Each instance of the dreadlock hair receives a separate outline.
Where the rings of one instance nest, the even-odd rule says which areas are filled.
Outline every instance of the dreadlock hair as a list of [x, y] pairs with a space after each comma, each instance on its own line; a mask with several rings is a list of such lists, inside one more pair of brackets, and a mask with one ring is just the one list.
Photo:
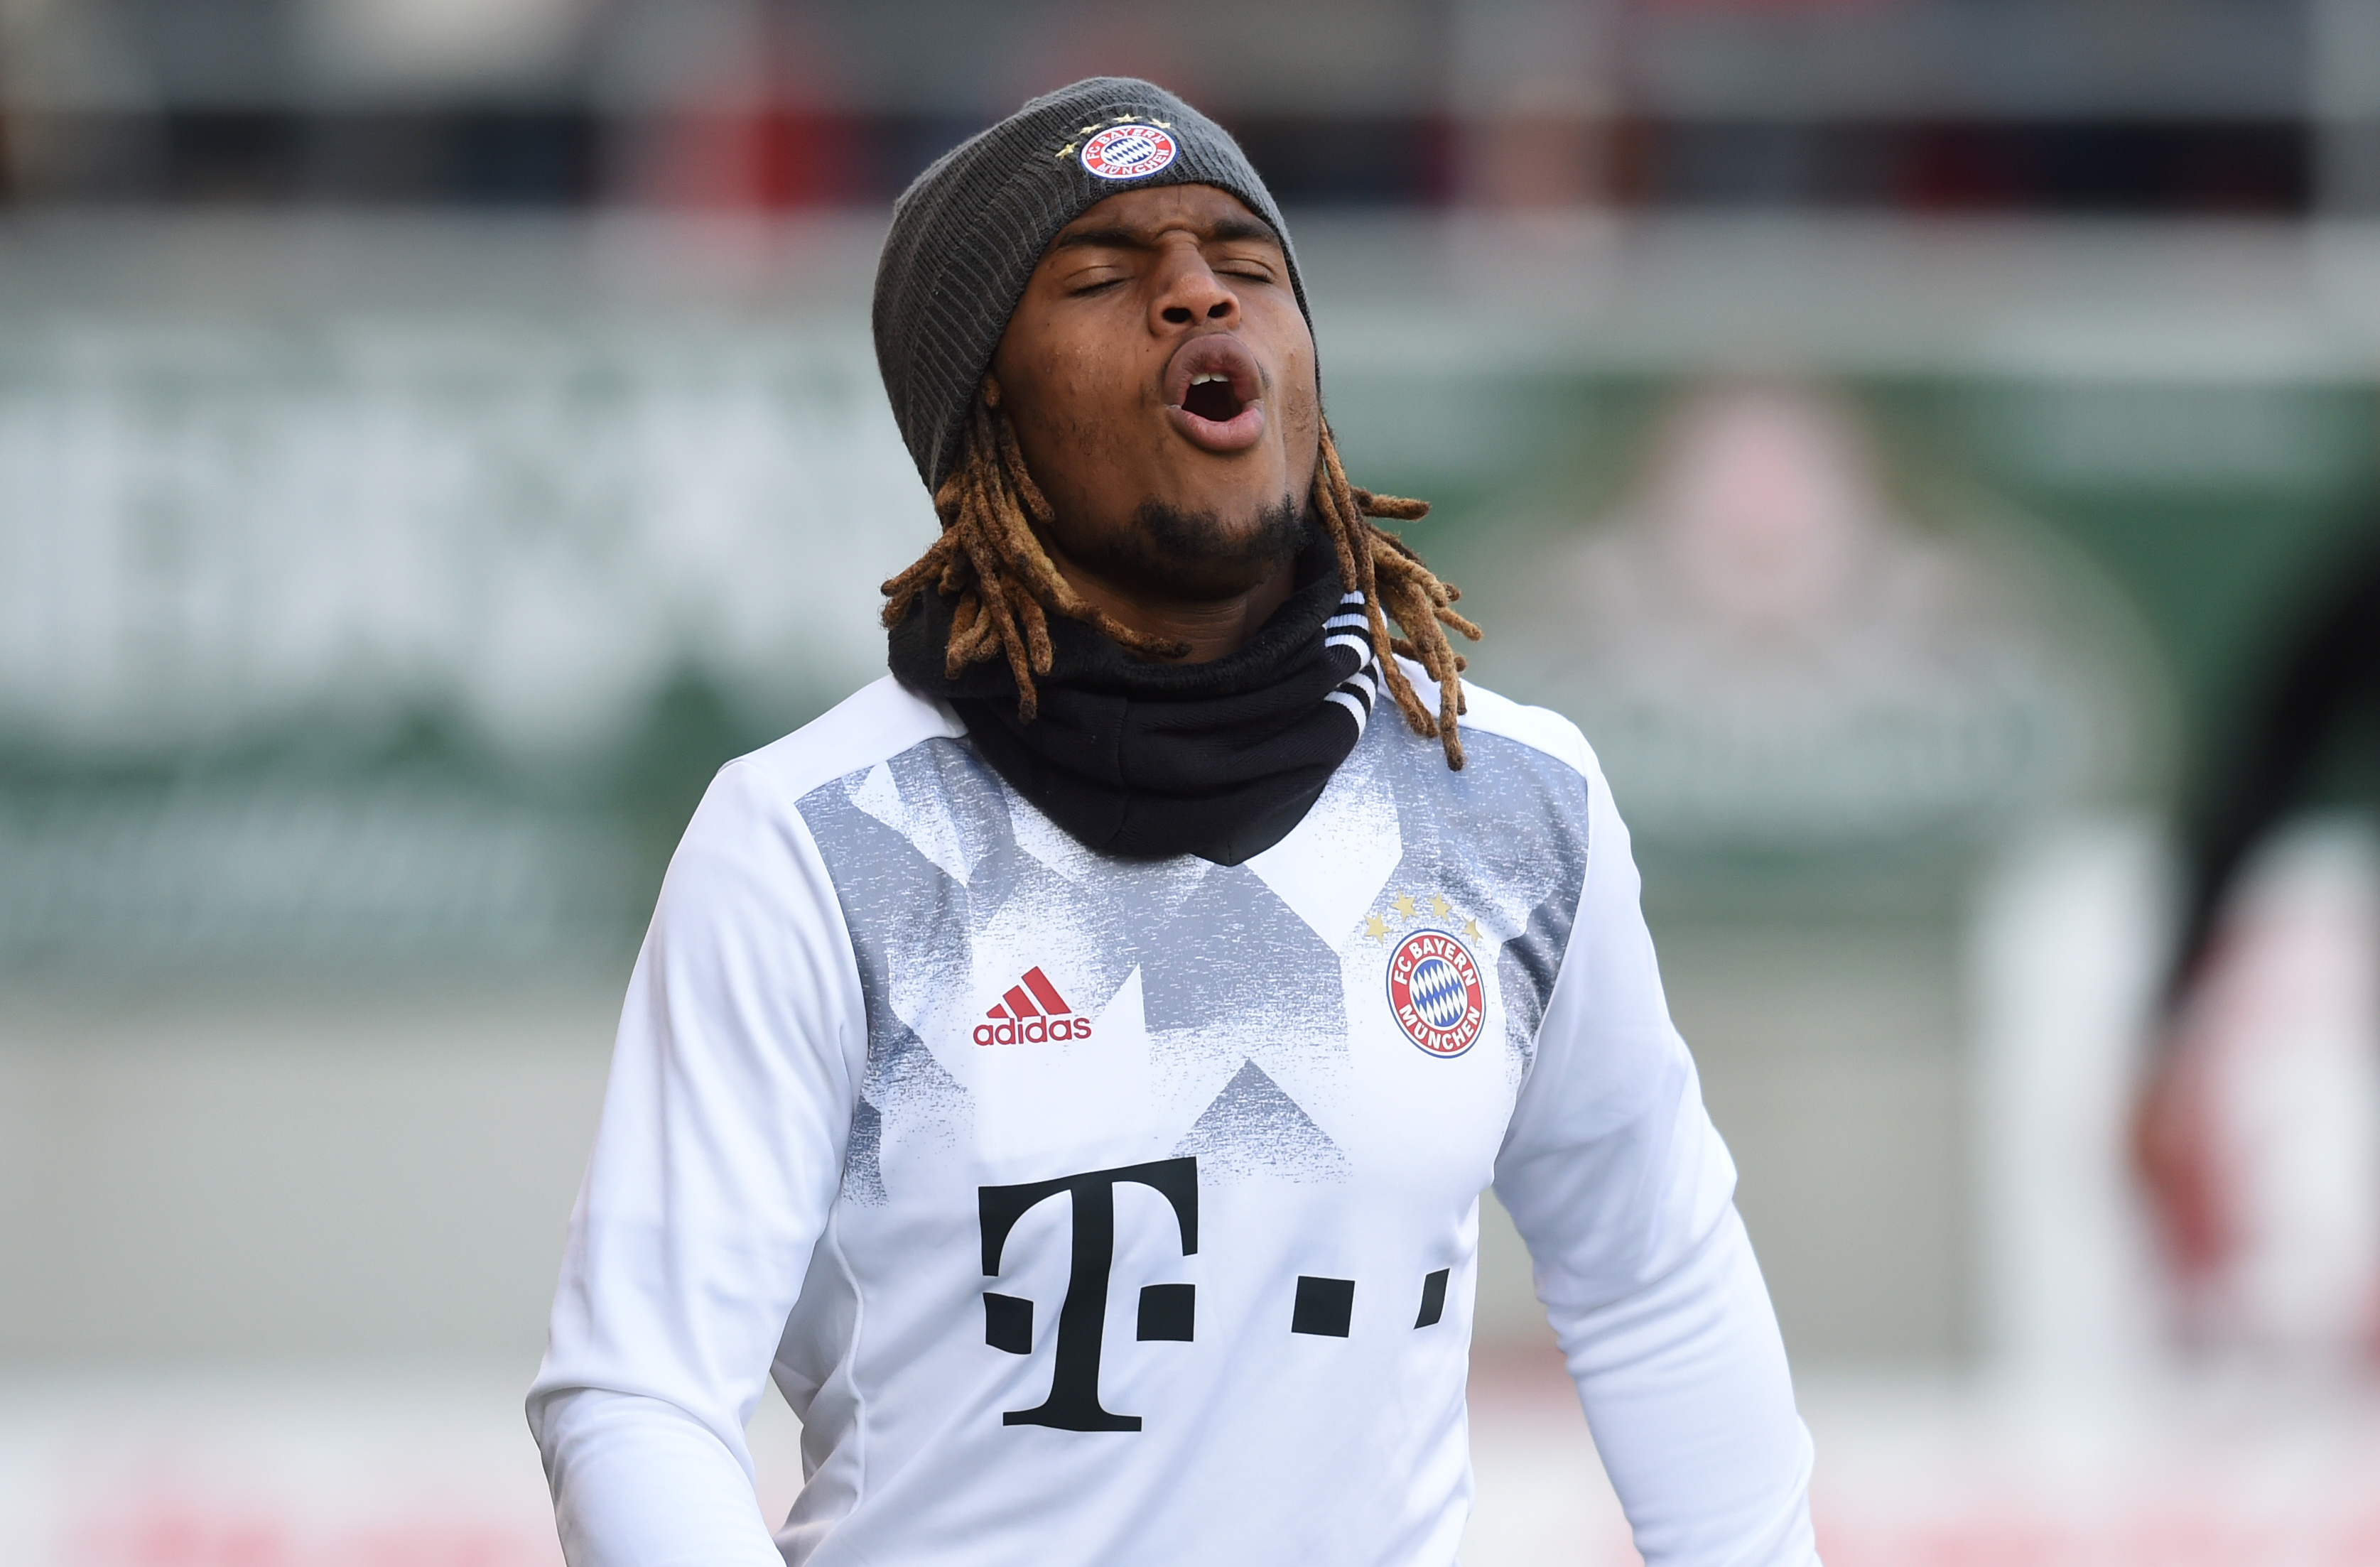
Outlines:
[[[883, 625], [893, 627], [929, 589], [957, 600], [945, 652], [945, 676], [955, 679], [968, 665], [1004, 656], [1018, 689], [1020, 717], [1029, 723], [1038, 713], [1037, 674], [1048, 674], [1053, 661], [1047, 617], [1053, 613], [1086, 623], [1127, 649], [1158, 659], [1181, 659], [1189, 647], [1125, 626], [1075, 591], [1051, 562], [1035, 530], [1053, 521], [1053, 509], [1029, 473], [993, 382], [987, 378], [971, 411], [963, 451], [934, 498], [943, 532], [917, 561], [884, 584]], [[1429, 512], [1427, 502], [1379, 494], [1349, 484], [1326, 421], [1321, 432], [1311, 501], [1335, 550], [1342, 582], [1362, 593], [1375, 656], [1390, 693], [1415, 734], [1440, 741], [1450, 769], [1465, 765], [1456, 721], [1466, 710], [1460, 679], [1467, 661], [1452, 650], [1448, 628], [1476, 642], [1482, 630], [1451, 607], [1461, 593], [1433, 575], [1411, 548], [1369, 519], [1416, 520]], [[1439, 686], [1439, 711], [1430, 713], [1396, 660], [1399, 653], [1418, 662]]]

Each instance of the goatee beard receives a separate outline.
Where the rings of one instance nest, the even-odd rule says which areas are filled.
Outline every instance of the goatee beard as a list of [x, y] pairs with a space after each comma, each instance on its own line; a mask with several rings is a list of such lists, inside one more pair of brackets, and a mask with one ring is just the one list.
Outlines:
[[1135, 513], [1134, 526], [1114, 541], [1107, 565], [1120, 584], [1185, 600], [1221, 601], [1253, 590], [1295, 556], [1307, 528], [1307, 510], [1293, 496], [1287, 495], [1260, 510], [1248, 525], [1234, 530], [1214, 512], [1193, 513], [1156, 501], [1144, 502]]

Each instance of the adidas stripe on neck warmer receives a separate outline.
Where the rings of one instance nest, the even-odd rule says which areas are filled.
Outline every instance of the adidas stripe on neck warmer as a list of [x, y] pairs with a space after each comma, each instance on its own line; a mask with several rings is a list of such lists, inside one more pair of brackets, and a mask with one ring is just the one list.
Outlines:
[[1360, 736], [1377, 696], [1378, 677], [1359, 594], [1342, 590], [1332, 546], [1312, 528], [1296, 562], [1296, 589], [1245, 647], [1222, 659], [1197, 664], [1160, 663], [1139, 658], [1082, 623], [1051, 615], [1052, 669], [1037, 679], [1039, 715], [1029, 724], [1019, 720], [1014, 679], [1002, 661], [972, 664], [954, 680], [944, 676], [945, 650], [955, 604], [929, 590], [891, 633], [889, 666], [905, 686], [948, 702], [962, 719], [979, 755], [1008, 784], [1079, 841], [1098, 852], [1142, 859], [1190, 855], [1233, 866], [1276, 844], [1296, 826]]

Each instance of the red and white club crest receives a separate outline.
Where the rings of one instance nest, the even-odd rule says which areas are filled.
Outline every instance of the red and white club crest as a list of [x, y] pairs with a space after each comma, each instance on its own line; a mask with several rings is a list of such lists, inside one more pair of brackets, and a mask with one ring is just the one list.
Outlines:
[[1407, 1036], [1425, 1051], [1442, 1058], [1462, 1055], [1475, 1042], [1485, 1023], [1484, 993], [1476, 962], [1461, 939], [1439, 930], [1422, 929], [1408, 934], [1391, 953], [1387, 970], [1388, 996], [1392, 1012]]
[[1177, 158], [1178, 145], [1167, 130], [1152, 125], [1124, 124], [1098, 132], [1084, 144], [1079, 156], [1083, 167], [1096, 176], [1110, 180], [1130, 180], [1150, 176], [1169, 166]]

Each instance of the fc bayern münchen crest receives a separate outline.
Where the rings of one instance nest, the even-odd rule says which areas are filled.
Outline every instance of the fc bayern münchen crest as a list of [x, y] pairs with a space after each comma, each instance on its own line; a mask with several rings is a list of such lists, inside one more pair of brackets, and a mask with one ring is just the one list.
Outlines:
[[1166, 129], [1147, 124], [1123, 124], [1099, 131], [1084, 143], [1079, 157], [1082, 167], [1096, 176], [1111, 181], [1143, 178], [1167, 168], [1177, 156], [1178, 145]]
[[1477, 965], [1466, 944], [1456, 936], [1432, 929], [1418, 929], [1406, 935], [1391, 953], [1386, 973], [1390, 1008], [1406, 1035], [1424, 1051], [1445, 1059], [1468, 1051], [1481, 1032], [1485, 1017], [1484, 992]]

